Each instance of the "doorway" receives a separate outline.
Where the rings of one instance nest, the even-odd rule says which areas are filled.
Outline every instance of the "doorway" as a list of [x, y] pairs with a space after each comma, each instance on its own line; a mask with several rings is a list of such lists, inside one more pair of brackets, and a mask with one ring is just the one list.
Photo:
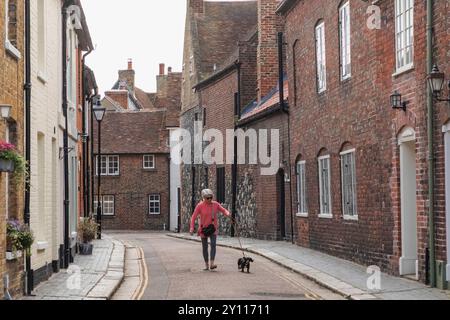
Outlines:
[[276, 181], [277, 187], [277, 217], [279, 228], [279, 233], [278, 231], [279, 239], [277, 240], [284, 240], [286, 237], [285, 215], [286, 211], [285, 204], [285, 196], [286, 198], [285, 189], [285, 173], [283, 169], [280, 169], [277, 175], [277, 183]]
[[401, 133], [398, 140], [400, 148], [400, 187], [401, 209], [401, 243], [402, 255], [400, 259], [400, 275], [411, 275], [418, 279], [418, 262], [417, 213], [416, 202], [417, 198], [416, 175], [416, 142], [415, 133], [412, 128], [406, 128]]

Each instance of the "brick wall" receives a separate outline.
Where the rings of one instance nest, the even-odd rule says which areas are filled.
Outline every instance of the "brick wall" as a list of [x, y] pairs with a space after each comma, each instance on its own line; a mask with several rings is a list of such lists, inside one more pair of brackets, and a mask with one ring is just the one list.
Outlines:
[[[104, 229], [117, 230], [163, 230], [163, 225], [166, 224], [166, 231], [169, 227], [169, 182], [168, 155], [164, 154], [159, 154], [155, 156], [156, 164], [156, 169], [147, 170], [143, 168], [143, 155], [120, 155], [120, 175], [116, 177], [106, 177], [102, 176], [101, 187], [101, 193], [104, 195], [113, 195], [115, 198], [115, 214], [113, 217], [103, 216], [103, 221], [102, 226]], [[149, 215], [149, 194], [160, 194], [161, 198], [161, 215]], [[97, 180], [95, 183], [95, 190], [97, 190]]]
[[[23, 121], [24, 117], [24, 97], [23, 93], [24, 73], [24, 19], [24, 3], [18, 0], [15, 13], [17, 20], [17, 26], [14, 37], [18, 40], [15, 45], [21, 54], [21, 58], [17, 58], [7, 52], [4, 45], [5, 41], [0, 41], [0, 68], [2, 75], [0, 78], [0, 104], [12, 105], [11, 117], [8, 121], [11, 142], [17, 145], [18, 151], [23, 154], [24, 150], [24, 125]], [[10, 292], [14, 297], [21, 296], [23, 289], [22, 275], [23, 265], [23, 258], [10, 262], [6, 262], [6, 221], [5, 217], [6, 207], [6, 196], [8, 193], [9, 213], [9, 217], [22, 220], [23, 216], [23, 189], [22, 185], [16, 185], [10, 180], [8, 192], [6, 189], [6, 181], [7, 177], [5, 173], [0, 173], [0, 212], [3, 212], [0, 216], [0, 299], [3, 298], [3, 278], [7, 273], [10, 278]], [[5, 5], [0, 5], [0, 34], [4, 34], [5, 16]], [[5, 140], [5, 135], [6, 123], [0, 120], [0, 140]]]
[[[351, 16], [351, 32], [352, 78], [340, 81], [340, 67], [339, 39], [337, 30], [339, 1], [319, 1], [313, 5], [307, 2], [298, 2], [287, 15], [286, 34], [290, 59], [288, 61], [290, 91], [293, 96], [291, 125], [293, 146], [291, 162], [300, 157], [306, 161], [309, 218], [298, 218], [299, 244], [364, 264], [375, 264], [394, 274], [399, 274], [399, 260], [402, 255], [401, 231], [400, 158], [398, 135], [405, 127], [412, 127], [416, 132], [417, 231], [420, 280], [425, 281], [425, 262], [428, 226], [428, 185], [426, 103], [426, 1], [415, 1], [414, 16], [414, 68], [399, 74], [395, 74], [395, 40], [394, 1], [380, 1], [376, 4], [381, 7], [382, 30], [369, 30], [366, 25], [369, 16], [365, 14], [368, 4], [350, 0]], [[441, 127], [450, 117], [447, 109], [436, 107], [435, 121], [436, 189], [435, 210], [437, 259], [445, 260], [445, 217], [443, 141]], [[342, 216], [339, 152], [347, 145], [356, 148], [356, 163], [358, 210], [358, 221], [346, 221]], [[317, 156], [322, 153], [330, 153], [331, 161], [333, 220], [319, 219], [319, 198], [317, 168]], [[327, 91], [322, 94], [317, 94], [315, 78], [316, 73], [315, 58], [314, 27], [321, 18], [325, 23], [327, 78]], [[438, 13], [448, 11], [448, 4], [440, 2], [435, 4], [436, 33], [435, 56], [442, 70], [448, 74], [448, 42], [444, 40], [449, 21]], [[389, 98], [396, 89], [408, 103], [407, 112], [391, 109]]]

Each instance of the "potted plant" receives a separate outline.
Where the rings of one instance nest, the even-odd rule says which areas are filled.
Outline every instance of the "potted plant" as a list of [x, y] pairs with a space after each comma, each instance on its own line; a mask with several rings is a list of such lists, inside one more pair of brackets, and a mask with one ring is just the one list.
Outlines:
[[83, 218], [79, 225], [79, 234], [81, 239], [81, 243], [79, 243], [79, 251], [81, 255], [92, 255], [93, 250], [93, 246], [92, 242], [96, 237], [97, 232], [98, 228], [98, 224], [91, 218]]
[[4, 141], [0, 141], [0, 172], [7, 172], [14, 173], [14, 178], [15, 176], [17, 182], [21, 182], [24, 177], [27, 177], [27, 167], [26, 162], [23, 156], [19, 154], [15, 146], [11, 144]]
[[34, 237], [32, 232], [27, 225], [23, 224], [19, 220], [13, 219], [15, 220], [9, 220], [7, 224], [7, 260], [14, 260], [22, 256], [22, 249], [26, 252], [27, 257], [31, 256], [31, 248], [34, 241]]

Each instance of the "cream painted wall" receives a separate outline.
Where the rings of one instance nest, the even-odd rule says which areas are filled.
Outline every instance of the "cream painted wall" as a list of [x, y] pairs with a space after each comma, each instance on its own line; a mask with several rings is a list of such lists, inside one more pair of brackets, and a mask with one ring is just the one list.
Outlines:
[[[61, 173], [59, 156], [58, 115], [62, 105], [61, 90], [61, 75], [62, 71], [61, 54], [61, 1], [57, 0], [31, 1], [31, 33], [32, 96], [31, 105], [31, 209], [31, 227], [35, 235], [35, 243], [33, 247], [32, 268], [36, 270], [58, 259], [59, 246], [63, 243], [62, 234], [62, 214], [59, 209], [62, 198]], [[44, 3], [44, 20], [39, 19], [39, 3]], [[44, 37], [38, 35], [39, 30], [44, 30]], [[37, 246], [42, 245], [43, 249], [38, 251]], [[42, 20], [44, 24], [39, 25]]]

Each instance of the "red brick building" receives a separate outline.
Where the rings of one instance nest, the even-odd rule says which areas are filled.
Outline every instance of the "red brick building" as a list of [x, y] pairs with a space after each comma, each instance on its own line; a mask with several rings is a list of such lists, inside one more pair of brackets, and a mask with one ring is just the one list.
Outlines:
[[[169, 140], [170, 128], [178, 126], [178, 118], [180, 107], [181, 79], [181, 73], [174, 73], [169, 67], [169, 73], [165, 75], [165, 69], [163, 64], [158, 79], [157, 93], [147, 93], [135, 86], [134, 81], [134, 71], [130, 60], [127, 69], [119, 71], [119, 78], [111, 91], [106, 92], [102, 103], [107, 109], [102, 125], [101, 132], [102, 176], [101, 189], [103, 214], [102, 227], [106, 229], [121, 230], [165, 230], [169, 229], [170, 185], [169, 181], [170, 159]], [[93, 140], [97, 143], [98, 126], [94, 125], [95, 134]], [[97, 178], [95, 184], [95, 193], [97, 193]], [[97, 144], [94, 148], [97, 157]], [[95, 200], [94, 207], [98, 206]]]
[[[434, 1], [432, 18], [434, 30], [432, 56], [427, 55], [426, 1], [377, 1], [375, 8], [366, 1], [318, 1], [284, 0], [278, 11], [286, 18], [285, 31], [288, 49], [288, 71], [290, 95], [292, 149], [291, 160], [300, 169], [297, 175], [297, 200], [303, 209], [297, 216], [298, 244], [367, 265], [377, 265], [384, 270], [396, 275], [411, 275], [425, 281], [429, 273], [428, 266], [429, 253], [435, 249], [436, 268], [438, 285], [445, 286], [445, 265], [448, 269], [446, 222], [449, 218], [445, 195], [446, 170], [449, 160], [444, 156], [447, 133], [442, 134], [442, 127], [448, 123], [449, 112], [441, 102], [431, 107], [434, 124], [430, 127], [427, 121], [427, 58], [449, 76], [449, 20], [441, 13], [450, 11], [447, 1]], [[391, 108], [390, 97], [396, 90], [407, 103], [406, 111]], [[434, 200], [430, 209], [429, 173], [431, 163], [435, 165], [433, 190]], [[429, 210], [434, 219], [435, 241], [430, 241]], [[429, 158], [428, 128], [433, 134], [433, 157]]]
[[[235, 213], [238, 217], [241, 235], [266, 239], [287, 239], [295, 237], [293, 233], [290, 201], [288, 147], [288, 121], [287, 100], [283, 109], [280, 105], [280, 98], [278, 85], [279, 79], [277, 34], [283, 30], [283, 19], [275, 14], [279, 1], [275, 0], [260, 0], [253, 3], [257, 9], [248, 13], [247, 22], [254, 21], [254, 25], [246, 24], [235, 24], [235, 28], [240, 28], [233, 39], [229, 41], [229, 55], [216, 60], [215, 69], [209, 76], [205, 77], [194, 86], [195, 92], [199, 97], [199, 104], [203, 117], [203, 130], [218, 130], [225, 138], [227, 130], [241, 129], [245, 134], [249, 130], [269, 130], [279, 129], [281, 143], [279, 151], [281, 159], [274, 165], [279, 169], [278, 173], [267, 176], [261, 175], [261, 164], [248, 165], [248, 153], [246, 164], [238, 164], [235, 182], [233, 178], [233, 167], [231, 163], [203, 166], [200, 173], [205, 185], [214, 190], [218, 200], [231, 210], [235, 209]], [[210, 21], [211, 26], [225, 19], [225, 11], [222, 16]], [[288, 98], [288, 83], [284, 81], [284, 97]], [[228, 233], [228, 224], [223, 224], [222, 231]], [[213, 38], [214, 34], [209, 33], [207, 38], [202, 41]], [[220, 47], [214, 49], [223, 54]], [[228, 156], [223, 154], [224, 160]], [[186, 221], [191, 214], [187, 214]]]

